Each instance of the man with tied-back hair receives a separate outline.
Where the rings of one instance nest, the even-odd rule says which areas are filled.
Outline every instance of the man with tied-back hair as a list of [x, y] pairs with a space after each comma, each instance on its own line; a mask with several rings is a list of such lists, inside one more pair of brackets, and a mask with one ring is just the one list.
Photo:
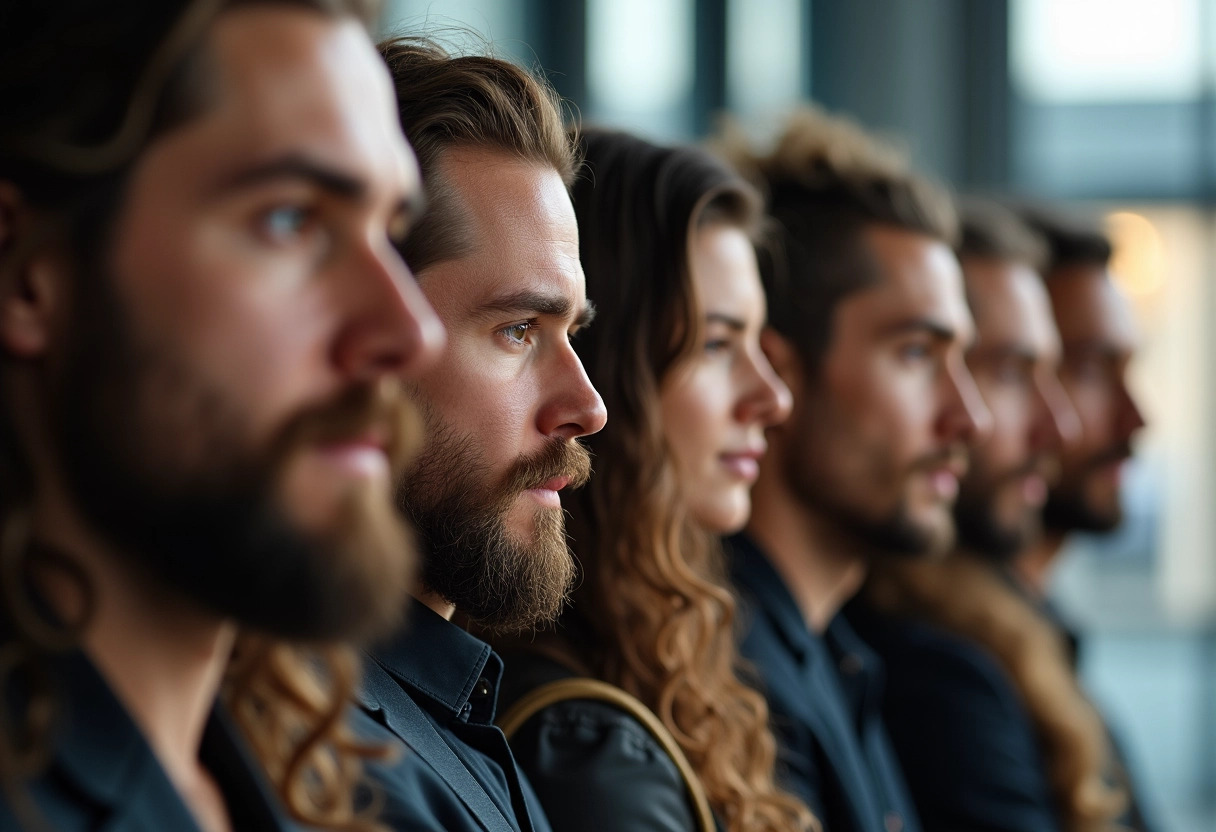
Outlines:
[[7, 3], [0, 10], [0, 233], [0, 686], [0, 829], [271, 831], [289, 828], [288, 814], [313, 828], [368, 829], [352, 798], [362, 752], [342, 727], [359, 661], [351, 644], [397, 627], [412, 568], [410, 543], [391, 496], [417, 435], [402, 384], [436, 358], [443, 330], [393, 247], [419, 209], [419, 171], [398, 125], [389, 77], [367, 33], [374, 11], [344, 0], [158, 1]]
[[804, 797], [828, 829], [897, 832], [921, 828], [880, 716], [881, 663], [838, 613], [873, 565], [887, 559], [919, 558], [943, 552], [953, 540], [952, 504], [967, 463], [967, 445], [987, 429], [989, 417], [962, 358], [974, 332], [952, 246], [958, 225], [950, 197], [910, 171], [904, 161], [850, 124], [809, 110], [791, 118], [771, 154], [735, 153], [740, 168], [752, 171], [768, 193], [768, 208], [777, 225], [779, 248], [763, 269], [770, 319], [764, 350], [794, 396], [791, 419], [769, 430], [769, 448], [753, 493], [753, 513], [745, 534], [731, 539], [733, 574], [746, 606], [747, 629], [742, 646], [769, 701], [787, 787]]
[[398, 829], [548, 830], [540, 807], [494, 722], [502, 662], [489, 646], [452, 621], [454, 615], [490, 632], [521, 632], [557, 616], [575, 576], [558, 491], [587, 481], [591, 459], [577, 438], [602, 429], [606, 412], [569, 341], [592, 317], [579, 258], [578, 231], [568, 189], [574, 175], [575, 158], [553, 92], [527, 72], [505, 61], [481, 56], [453, 57], [427, 40], [405, 39], [381, 45], [395, 81], [402, 124], [418, 155], [431, 209], [401, 250], [449, 333], [449, 350], [437, 365], [410, 387], [423, 412], [431, 443], [400, 485], [401, 507], [418, 529], [423, 561], [422, 587], [403, 633], [374, 649], [361, 701], [383, 737], [406, 746], [402, 760], [379, 771], [386, 821]]

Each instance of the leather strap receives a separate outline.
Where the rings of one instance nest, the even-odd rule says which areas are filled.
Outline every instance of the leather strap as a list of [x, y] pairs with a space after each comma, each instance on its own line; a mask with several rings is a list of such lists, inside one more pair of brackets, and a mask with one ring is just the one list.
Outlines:
[[704, 787], [674, 737], [657, 716], [639, 700], [622, 689], [599, 680], [588, 678], [567, 678], [545, 684], [530, 692], [514, 704], [498, 721], [499, 726], [509, 740], [528, 720], [543, 709], [563, 701], [578, 700], [602, 701], [620, 709], [642, 724], [675, 764], [689, 794], [701, 832], [716, 832], [716, 826]]

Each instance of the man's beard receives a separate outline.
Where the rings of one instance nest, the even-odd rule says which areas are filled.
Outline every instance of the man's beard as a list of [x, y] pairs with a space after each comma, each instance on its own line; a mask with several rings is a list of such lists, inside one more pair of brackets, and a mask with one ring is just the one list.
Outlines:
[[1028, 547], [1041, 531], [1040, 517], [1034, 512], [1028, 512], [1022, 523], [1012, 525], [1004, 523], [998, 516], [996, 502], [1002, 489], [1033, 474], [1043, 474], [1044, 464], [1040, 459], [1031, 464], [993, 480], [980, 481], [980, 473], [976, 472], [962, 483], [954, 514], [959, 543], [975, 554], [999, 564], [1007, 563]]
[[1121, 524], [1124, 515], [1116, 495], [1114, 506], [1106, 507], [1092, 505], [1085, 493], [1085, 484], [1091, 473], [1107, 465], [1123, 462], [1132, 456], [1131, 443], [1124, 442], [1093, 457], [1084, 464], [1075, 475], [1061, 479], [1058, 485], [1050, 490], [1043, 512], [1043, 527], [1056, 532], [1065, 534], [1077, 531], [1103, 533], [1112, 531]]
[[264, 449], [250, 449], [248, 419], [241, 405], [187, 364], [169, 344], [151, 344], [136, 334], [105, 274], [90, 274], [81, 283], [81, 311], [66, 354], [50, 385], [51, 425], [68, 489], [88, 523], [143, 577], [243, 627], [294, 640], [370, 640], [396, 627], [415, 567], [411, 541], [386, 489], [364, 484], [346, 495], [332, 527], [323, 532], [306, 531], [283, 502], [285, 475], [298, 455], [323, 443], [352, 438], [372, 427], [385, 431], [393, 476], [404, 468], [421, 433], [420, 422], [398, 383], [352, 388], [334, 400], [296, 414]]
[[[887, 511], [877, 514], [842, 497], [842, 491], [829, 477], [821, 476], [798, 461], [809, 458], [796, 452], [788, 459], [786, 475], [803, 503], [834, 524], [860, 543], [874, 556], [883, 557], [917, 558], [945, 553], [954, 543], [954, 529], [952, 524], [944, 528], [934, 527], [917, 521], [913, 516], [906, 497], [902, 497]], [[937, 467], [957, 458], [959, 450], [947, 450], [926, 457], [901, 475], [905, 481], [916, 472]]]
[[524, 492], [556, 477], [567, 477], [573, 489], [585, 484], [591, 473], [590, 453], [577, 441], [553, 440], [540, 453], [518, 459], [499, 484], [489, 481], [489, 474], [470, 439], [457, 436], [427, 412], [428, 445], [399, 488], [400, 504], [420, 535], [423, 553], [422, 582], [426, 590], [440, 596], [484, 630], [504, 634], [518, 633], [556, 619], [574, 583], [576, 568], [565, 534], [563, 510], [536, 506], [530, 539], [520, 540], [506, 528], [506, 517]]

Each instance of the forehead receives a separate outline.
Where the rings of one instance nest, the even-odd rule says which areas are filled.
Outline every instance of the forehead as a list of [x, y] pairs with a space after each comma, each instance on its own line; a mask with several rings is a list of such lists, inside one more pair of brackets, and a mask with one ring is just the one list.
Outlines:
[[962, 262], [967, 295], [975, 322], [978, 343], [981, 348], [1014, 348], [1038, 355], [1053, 355], [1059, 351], [1059, 339], [1045, 286], [1041, 277], [1026, 264], [992, 258], [966, 257]]
[[1097, 346], [1110, 351], [1129, 354], [1135, 349], [1138, 339], [1134, 318], [1129, 304], [1104, 268], [1091, 266], [1076, 266], [1057, 270], [1052, 274], [1047, 286], [1060, 335], [1066, 351], [1073, 345]]
[[418, 276], [425, 290], [440, 312], [474, 304], [488, 296], [523, 291], [558, 293], [581, 305], [585, 298], [585, 282], [579, 258], [578, 229], [572, 203], [559, 173], [554, 168], [483, 149], [456, 148], [443, 153], [436, 172], [449, 190], [455, 212], [459, 214], [470, 246], [466, 254], [431, 265]]
[[856, 326], [861, 331], [878, 334], [906, 322], [924, 320], [954, 331], [962, 340], [969, 340], [972, 332], [972, 318], [966, 302], [959, 264], [951, 249], [943, 242], [919, 233], [888, 226], [872, 226], [863, 233], [880, 276], [876, 283], [846, 298], [837, 315], [838, 324]]
[[350, 17], [328, 17], [316, 12], [279, 5], [262, 5], [225, 11], [216, 21], [207, 43], [207, 67], [214, 90], [207, 112], [185, 127], [197, 144], [210, 149], [193, 169], [205, 174], [241, 168], [253, 161], [291, 154], [306, 155], [365, 180], [369, 188], [412, 192], [418, 189], [417, 167], [400, 129], [392, 87], [387, 70], [362, 26]]
[[702, 313], [723, 312], [743, 312], [764, 309], [764, 296], [760, 281], [753, 243], [741, 229], [724, 223], [713, 223], [695, 231], [690, 238], [690, 262], [692, 282]]

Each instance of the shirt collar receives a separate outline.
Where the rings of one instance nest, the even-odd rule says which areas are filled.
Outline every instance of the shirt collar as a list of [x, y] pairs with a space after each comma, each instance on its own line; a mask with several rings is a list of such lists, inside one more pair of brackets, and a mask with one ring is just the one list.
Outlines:
[[791, 652], [803, 663], [816, 652], [816, 636], [809, 628], [796, 601], [778, 572], [758, 544], [745, 534], [738, 534], [728, 539], [726, 543], [733, 580], [739, 588], [752, 597], [754, 602], [749, 609], [750, 615], [764, 615], [771, 621]]
[[[411, 693], [423, 696], [464, 720], [492, 723], [503, 668], [502, 661], [487, 644], [444, 618], [416, 599], [411, 599], [406, 624], [394, 638], [370, 651], [372, 658]], [[474, 696], [478, 692], [489, 695]]]

